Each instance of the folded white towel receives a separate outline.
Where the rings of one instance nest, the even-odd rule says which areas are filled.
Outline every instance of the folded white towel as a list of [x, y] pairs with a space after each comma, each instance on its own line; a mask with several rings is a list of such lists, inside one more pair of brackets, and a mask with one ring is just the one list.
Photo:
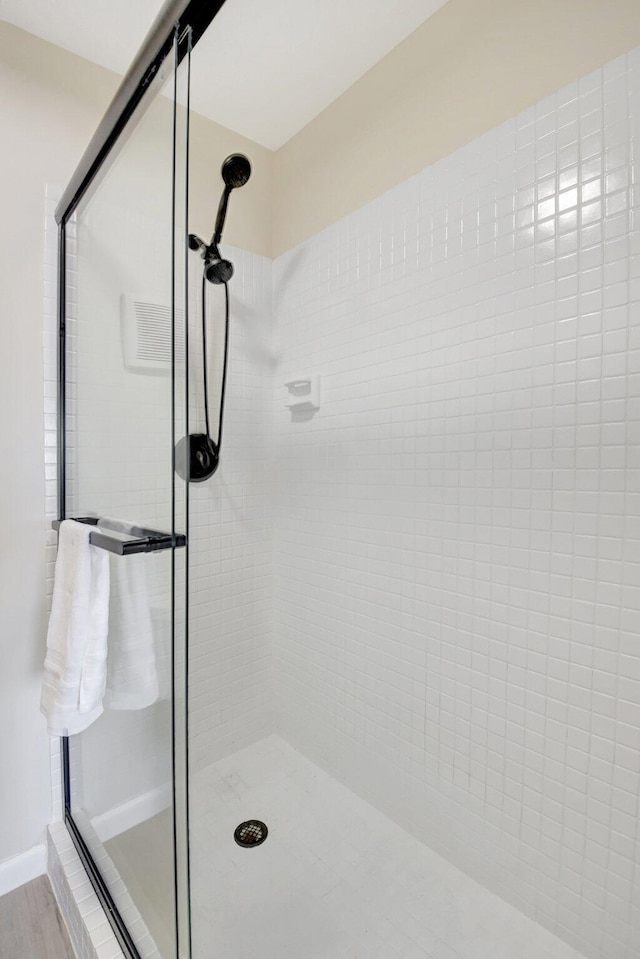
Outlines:
[[40, 710], [47, 716], [49, 733], [58, 736], [74, 735], [85, 729], [99, 717], [103, 711], [102, 700], [105, 692], [109, 599], [109, 560], [106, 552], [89, 544], [92, 526], [67, 519], [60, 526], [52, 606], [47, 637], [47, 648]]
[[[159, 686], [154, 639], [147, 582], [147, 567], [152, 559], [148, 554], [136, 554], [125, 558], [113, 557], [111, 598], [109, 618], [109, 649], [107, 667], [107, 693], [105, 697], [105, 706], [115, 710], [136, 710], [146, 708], [159, 698]], [[129, 524], [105, 518], [104, 523], [106, 528], [126, 532]]]

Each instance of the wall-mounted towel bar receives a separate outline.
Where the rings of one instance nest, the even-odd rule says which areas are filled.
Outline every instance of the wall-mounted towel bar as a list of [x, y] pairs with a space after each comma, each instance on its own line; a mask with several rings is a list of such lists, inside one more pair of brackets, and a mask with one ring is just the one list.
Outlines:
[[[117, 555], [128, 555], [163, 550], [174, 547], [184, 547], [186, 543], [186, 534], [172, 534], [134, 525], [117, 523], [113, 527], [115, 535], [102, 531], [110, 528], [109, 522], [96, 517], [89, 517], [72, 517], [75, 521], [102, 528], [90, 533], [90, 543], [95, 546], [104, 549]], [[52, 524], [53, 529], [59, 530], [61, 521], [56, 519]], [[133, 538], [122, 540], [119, 536], [127, 536]]]

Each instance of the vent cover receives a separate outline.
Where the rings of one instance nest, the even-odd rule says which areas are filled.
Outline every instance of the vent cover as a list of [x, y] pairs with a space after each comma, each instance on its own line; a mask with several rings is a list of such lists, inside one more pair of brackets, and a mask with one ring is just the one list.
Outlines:
[[[124, 362], [128, 369], [171, 373], [171, 307], [152, 298], [121, 294], [121, 315], [123, 339]], [[176, 310], [176, 364], [178, 372], [184, 363], [184, 310]]]

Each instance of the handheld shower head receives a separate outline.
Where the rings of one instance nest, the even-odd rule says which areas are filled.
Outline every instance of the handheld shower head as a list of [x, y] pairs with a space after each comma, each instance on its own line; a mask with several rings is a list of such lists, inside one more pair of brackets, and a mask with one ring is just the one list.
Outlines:
[[251, 165], [249, 160], [244, 154], [232, 154], [225, 159], [222, 165], [221, 174], [226, 186], [230, 189], [242, 187], [249, 180], [251, 173]]
[[232, 190], [244, 186], [247, 182], [251, 174], [251, 164], [247, 157], [242, 154], [232, 154], [225, 159], [222, 165], [221, 172], [225, 187], [219, 203], [214, 232], [210, 245], [217, 253], [217, 247], [220, 242], [226, 216], [229, 197]]
[[204, 273], [207, 280], [216, 285], [226, 283], [232, 278], [234, 270], [233, 265], [229, 260], [223, 259], [218, 256], [214, 255], [205, 260]]

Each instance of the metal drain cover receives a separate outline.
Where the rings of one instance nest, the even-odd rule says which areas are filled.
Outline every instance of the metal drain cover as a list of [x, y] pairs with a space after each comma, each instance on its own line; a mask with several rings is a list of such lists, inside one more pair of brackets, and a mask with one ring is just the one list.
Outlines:
[[237, 844], [243, 847], [251, 847], [260, 845], [265, 841], [268, 835], [268, 829], [264, 822], [257, 820], [248, 820], [238, 825], [234, 832], [234, 839]]

